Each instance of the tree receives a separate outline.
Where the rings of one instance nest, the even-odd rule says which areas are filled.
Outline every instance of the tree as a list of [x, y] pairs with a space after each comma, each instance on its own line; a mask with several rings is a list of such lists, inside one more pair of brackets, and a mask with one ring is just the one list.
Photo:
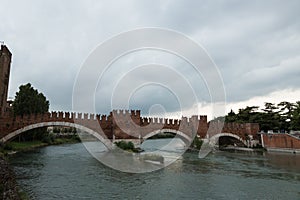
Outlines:
[[279, 130], [281, 129], [280, 125], [281, 117], [279, 113], [278, 108], [275, 104], [266, 102], [265, 104], [265, 108], [261, 110], [265, 111], [263, 112], [265, 113], [261, 114], [261, 119], [260, 117], [261, 123], [260, 121], [261, 130], [267, 131], [270, 130]]
[[[236, 115], [232, 110], [225, 116], [225, 122], [252, 123], [259, 123], [260, 127], [260, 130], [266, 131], [270, 130], [281, 131], [300, 130], [300, 101], [295, 103], [291, 103], [286, 101], [284, 101], [276, 105], [272, 103], [266, 102], [264, 107], [261, 111], [257, 111], [259, 107], [257, 106], [248, 106], [245, 108], [239, 109], [239, 111]], [[221, 118], [223, 117], [218, 117]]]
[[[34, 89], [29, 82], [25, 85], [22, 85], [19, 87], [19, 91], [16, 93], [14, 102], [13, 103], [13, 110], [14, 116], [21, 115], [38, 114], [42, 114], [48, 112], [49, 108], [49, 102], [43, 94], [38, 92], [38, 90]], [[37, 129], [31, 130], [24, 133], [19, 137], [19, 141], [22, 136], [22, 140], [43, 140], [47, 135], [47, 129], [46, 127], [42, 127]]]
[[262, 110], [265, 111], [267, 113], [274, 113], [274, 110], [278, 109], [277, 108], [274, 103], [265, 102], [265, 108]]
[[231, 122], [236, 122], [237, 120], [237, 116], [233, 110], [231, 108], [231, 110], [225, 118], [225, 121], [226, 123]]
[[291, 122], [293, 114], [295, 108], [295, 104], [294, 103], [286, 102], [288, 101], [283, 101], [278, 104], [278, 106], [280, 109], [279, 114], [280, 112], [280, 129], [283, 130], [291, 130], [290, 127]]
[[49, 108], [49, 102], [43, 94], [38, 92], [38, 90], [34, 89], [29, 82], [25, 85], [21, 85], [19, 88], [19, 92], [16, 93], [15, 99], [13, 103], [13, 112], [15, 116], [20, 115], [44, 113], [48, 112]]
[[280, 112], [283, 113], [281, 114], [287, 116], [288, 119], [290, 119], [294, 110], [296, 105], [293, 103], [288, 102], [286, 101], [282, 101], [284, 102], [280, 102], [278, 105], [278, 107], [282, 107], [280, 108]]
[[295, 105], [295, 107], [292, 114], [291, 123], [290, 129], [293, 130], [300, 130], [300, 101], [297, 101]]
[[243, 109], [239, 109], [239, 113], [237, 115], [237, 122], [242, 123], [253, 122], [252, 119], [254, 115], [256, 115], [257, 112], [256, 112], [259, 107], [257, 106], [247, 106], [247, 107]]

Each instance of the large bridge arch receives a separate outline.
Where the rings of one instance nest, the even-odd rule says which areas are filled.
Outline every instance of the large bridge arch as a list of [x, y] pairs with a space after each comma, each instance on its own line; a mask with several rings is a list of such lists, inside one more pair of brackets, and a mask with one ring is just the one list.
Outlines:
[[246, 141], [242, 139], [242, 138], [235, 134], [229, 133], [219, 133], [209, 138], [209, 143], [214, 146], [216, 146], [218, 144], [219, 140], [219, 138], [224, 136], [228, 137], [232, 137], [240, 141], [246, 146], [247, 146], [247, 145]]
[[185, 144], [189, 145], [193, 140], [194, 139], [190, 137], [184, 133], [180, 131], [172, 129], [160, 129], [149, 133], [142, 138], [143, 140], [144, 141], [151, 137], [160, 133], [169, 133], [173, 134], [182, 140]]
[[67, 122], [62, 122], [56, 121], [58, 122], [44, 122], [32, 124], [24, 127], [12, 132], [5, 136], [6, 137], [1, 138], [0, 142], [5, 143], [11, 139], [15, 137], [24, 132], [34, 129], [43, 127], [54, 126], [64, 126], [73, 127], [84, 131], [95, 137], [105, 145], [109, 150], [112, 149], [113, 146], [111, 141], [110, 140], [105, 138], [95, 131], [91, 129], [86, 127], [79, 124]]

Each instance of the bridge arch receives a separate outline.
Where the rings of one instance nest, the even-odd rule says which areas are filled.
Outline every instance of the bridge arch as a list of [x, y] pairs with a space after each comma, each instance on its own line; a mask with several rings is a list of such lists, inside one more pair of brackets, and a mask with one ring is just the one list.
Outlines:
[[219, 133], [209, 138], [209, 143], [214, 146], [216, 146], [218, 144], [219, 140], [219, 138], [224, 136], [228, 137], [232, 137], [240, 141], [246, 146], [247, 146], [247, 145], [246, 141], [242, 139], [242, 138], [235, 134], [229, 133]]
[[190, 137], [186, 134], [180, 131], [172, 129], [160, 129], [149, 133], [143, 137], [143, 140], [146, 140], [151, 137], [160, 133], [171, 133], [177, 136], [186, 144], [189, 145], [193, 140], [194, 139]]
[[113, 146], [110, 140], [105, 138], [95, 131], [91, 129], [86, 127], [79, 124], [67, 122], [41, 122], [43, 123], [38, 123], [29, 125], [12, 132], [7, 135], [0, 140], [3, 144], [4, 143], [24, 132], [37, 128], [45, 127], [50, 126], [64, 126], [73, 127], [84, 131], [95, 137], [105, 145], [108, 149], [112, 149]]

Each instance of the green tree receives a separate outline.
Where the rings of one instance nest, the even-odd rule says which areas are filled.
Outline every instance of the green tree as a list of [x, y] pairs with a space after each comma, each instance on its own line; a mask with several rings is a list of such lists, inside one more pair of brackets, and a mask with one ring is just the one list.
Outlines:
[[239, 109], [239, 111], [237, 115], [237, 122], [241, 123], [254, 122], [252, 119], [254, 115], [256, 115], [257, 112], [256, 112], [259, 107], [257, 106], [247, 106], [247, 107], [243, 109]]
[[[295, 103], [291, 103], [286, 101], [283, 101], [276, 105], [273, 103], [266, 102], [264, 108], [260, 111], [258, 111], [259, 106], [248, 106], [245, 108], [239, 109], [239, 112], [236, 114], [231, 110], [225, 117], [225, 122], [250, 123], [259, 123], [260, 127], [260, 130], [266, 131], [271, 130], [283, 131], [296, 130], [300, 130], [300, 101]], [[222, 119], [223, 117], [219, 117], [216, 119]]]
[[279, 114], [280, 112], [280, 129], [287, 130], [291, 130], [291, 122], [293, 114], [295, 108], [295, 104], [294, 103], [286, 102], [288, 101], [283, 101], [278, 104], [278, 106], [280, 109]]
[[[40, 114], [42, 114], [48, 112], [49, 108], [49, 102], [43, 94], [38, 92], [38, 90], [34, 89], [29, 82], [25, 85], [21, 85], [19, 88], [19, 91], [16, 93], [14, 102], [13, 103], [13, 110], [14, 116], [19, 115]], [[19, 136], [19, 140], [31, 140], [41, 140], [48, 135], [46, 126], [42, 128], [40, 128], [28, 131]]]
[[19, 90], [16, 94], [15, 99], [13, 103], [13, 111], [15, 116], [18, 115], [33, 114], [44, 113], [48, 112], [49, 108], [49, 102], [43, 94], [38, 92], [38, 90], [34, 89], [29, 82], [25, 85], [20, 85]]
[[287, 116], [287, 118], [291, 119], [292, 114], [296, 106], [294, 103], [286, 102], [288, 101], [282, 101], [284, 102], [280, 102], [278, 105], [279, 108], [280, 106], [280, 111], [282, 114], [283, 115]]
[[274, 112], [277, 108], [274, 103], [265, 102], [265, 108], [262, 110], [265, 111], [267, 113], [274, 113]]
[[261, 129], [266, 131], [269, 130], [280, 130], [280, 115], [278, 109], [279, 109], [275, 104], [266, 102], [265, 104], [265, 108], [261, 110], [265, 111], [264, 112], [261, 117], [261, 121], [262, 119], [261, 123], [260, 121]]
[[236, 113], [231, 109], [231, 110], [225, 118], [225, 121], [226, 123], [231, 122], [236, 122], [237, 121], [237, 117], [238, 117]]
[[293, 130], [300, 130], [300, 101], [297, 101], [295, 105], [295, 107], [292, 113], [291, 122], [291, 124], [290, 129]]

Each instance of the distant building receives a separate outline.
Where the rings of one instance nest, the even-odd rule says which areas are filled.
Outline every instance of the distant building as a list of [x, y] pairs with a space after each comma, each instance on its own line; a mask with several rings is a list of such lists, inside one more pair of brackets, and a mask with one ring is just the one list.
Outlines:
[[12, 55], [8, 48], [4, 45], [1, 45], [0, 54], [0, 117], [6, 115], [11, 109], [11, 101], [9, 102], [7, 101], [8, 93], [9, 78], [10, 72], [10, 68]]

